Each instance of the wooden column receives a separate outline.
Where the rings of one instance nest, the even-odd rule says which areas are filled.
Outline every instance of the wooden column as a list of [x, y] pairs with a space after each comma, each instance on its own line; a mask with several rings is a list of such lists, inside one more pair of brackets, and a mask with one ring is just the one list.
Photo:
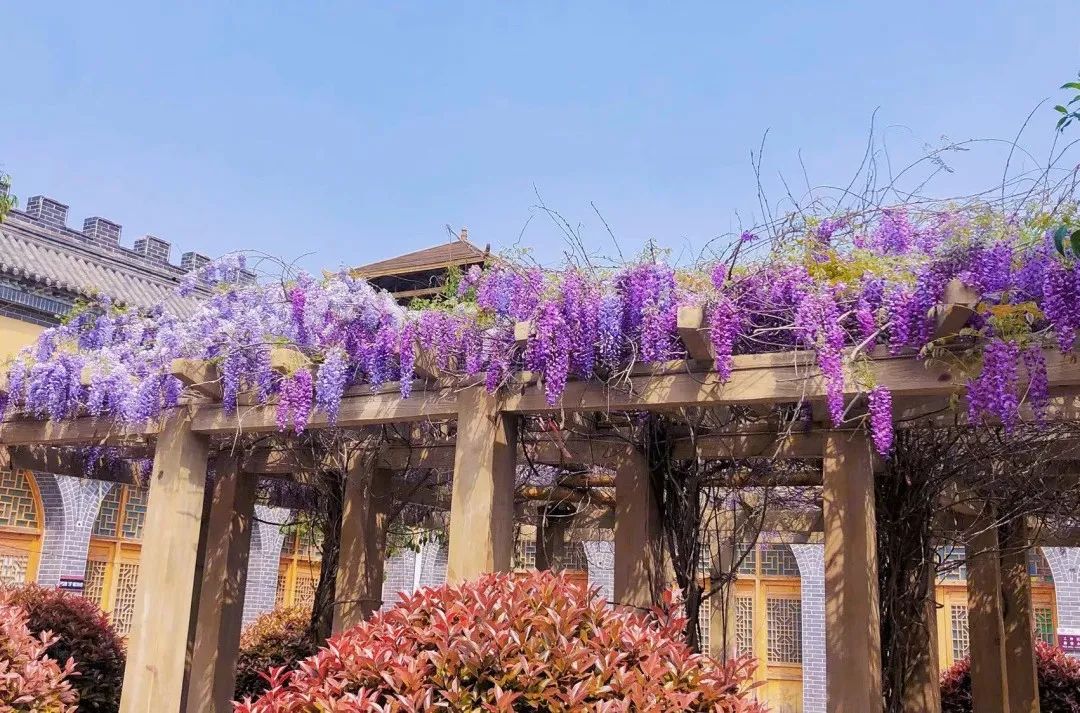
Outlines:
[[392, 474], [388, 470], [374, 467], [373, 456], [359, 453], [353, 456], [346, 479], [344, 497], [339, 561], [336, 583], [336, 598], [333, 621], [333, 634], [339, 633], [358, 624], [381, 607], [386, 535], [386, 499]]
[[209, 500], [201, 584], [190, 675], [190, 687], [186, 700], [186, 712], [195, 713], [210, 711], [226, 713], [232, 710], [247, 574], [258, 476], [241, 474], [236, 457], [223, 456], [216, 459], [214, 480]]
[[178, 712], [184, 709], [194, 630], [193, 618], [199, 595], [199, 548], [202, 525], [208, 454], [207, 439], [190, 432], [190, 412], [181, 407], [167, 416], [157, 440], [142, 547], [142, 552], [120, 709], [121, 713]]
[[1005, 636], [1003, 622], [1002, 586], [998, 540], [998, 530], [991, 513], [979, 518], [975, 526], [978, 531], [969, 544], [967, 561], [968, 617], [973, 709], [982, 713], [1010, 713], [1010, 699], [1005, 657]]
[[536, 544], [536, 569], [541, 570], [549, 570], [559, 568], [565, 560], [566, 534], [570, 524], [573, 512], [566, 508], [555, 505], [550, 505], [538, 510]]
[[733, 508], [725, 507], [716, 516], [720, 535], [716, 546], [719, 552], [712, 553], [716, 561], [711, 565], [717, 570], [710, 573], [710, 589], [717, 592], [711, 598], [710, 621], [710, 655], [720, 660], [726, 661], [736, 656], [735, 621], [736, 616], [735, 597], [736, 585], [734, 579], [726, 583], [721, 593], [719, 582], [713, 577], [727, 577], [735, 575], [736, 545], [739, 521]]
[[826, 634], [826, 708], [829, 713], [876, 713], [882, 710], [881, 664], [875, 506], [871, 450], [864, 434], [834, 432], [826, 435], [823, 463], [823, 485]]
[[1039, 713], [1040, 709], [1034, 641], [1034, 632], [1031, 593], [1031, 580], [1028, 568], [1027, 556], [1032, 544], [1024, 522], [1016, 522], [1000, 529], [999, 534], [1002, 549], [1001, 566], [1004, 641], [1004, 656], [1007, 672], [1010, 713]]
[[485, 573], [510, 570], [513, 547], [514, 485], [517, 439], [515, 418], [499, 413], [497, 397], [488, 393], [482, 385], [463, 389], [458, 396], [458, 422], [451, 504], [447, 580], [451, 583], [459, 583]]
[[660, 525], [659, 509], [655, 497], [645, 456], [636, 452], [628, 452], [616, 461], [616, 502], [615, 506], [613, 596], [615, 603], [649, 609], [659, 600], [664, 580], [663, 534]]
[[935, 570], [932, 564], [927, 567], [927, 595], [924, 605], [924, 614], [919, 626], [924, 627], [925, 649], [917, 653], [913, 662], [911, 675], [905, 686], [902, 705], [902, 710], [906, 713], [941, 713], [940, 679], [938, 655], [937, 616], [937, 607], [935, 599], [935, 587], [936, 581]]

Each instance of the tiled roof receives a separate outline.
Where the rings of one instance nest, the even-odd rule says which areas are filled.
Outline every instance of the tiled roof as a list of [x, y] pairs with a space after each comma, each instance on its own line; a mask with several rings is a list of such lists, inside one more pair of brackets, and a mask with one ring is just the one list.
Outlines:
[[423, 249], [385, 260], [357, 267], [350, 271], [353, 276], [369, 279], [390, 275], [399, 275], [443, 268], [456, 265], [484, 262], [488, 255], [488, 251], [482, 250], [467, 240], [456, 239], [447, 243]]
[[199, 304], [196, 298], [179, 296], [176, 292], [183, 271], [172, 266], [154, 266], [136, 256], [125, 255], [121, 252], [104, 254], [101, 248], [60, 231], [38, 225], [33, 221], [13, 212], [0, 225], [0, 272], [22, 280], [87, 298], [104, 295], [125, 304], [141, 308], [149, 308], [159, 305], [176, 314], [184, 315], [192, 313]]

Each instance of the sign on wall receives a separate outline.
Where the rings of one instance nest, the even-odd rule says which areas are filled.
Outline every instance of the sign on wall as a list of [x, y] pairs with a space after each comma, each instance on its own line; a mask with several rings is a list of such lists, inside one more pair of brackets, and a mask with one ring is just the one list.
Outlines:
[[1059, 629], [1057, 637], [1059, 647], [1067, 654], [1074, 656], [1080, 656], [1080, 630], [1072, 629]]
[[83, 594], [85, 586], [84, 576], [62, 575], [59, 580], [58, 588], [62, 590], [78, 594]]

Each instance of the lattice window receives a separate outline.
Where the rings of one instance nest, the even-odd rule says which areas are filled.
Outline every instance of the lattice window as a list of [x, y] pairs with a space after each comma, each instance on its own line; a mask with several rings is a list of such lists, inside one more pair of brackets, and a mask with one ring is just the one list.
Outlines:
[[560, 562], [557, 563], [557, 569], [588, 571], [588, 564], [586, 555], [582, 542], [569, 542], [565, 548]]
[[698, 618], [700, 634], [700, 651], [708, 653], [710, 649], [711, 635], [711, 614], [712, 598], [701, 600]]
[[786, 544], [769, 543], [761, 545], [761, 554], [762, 558], [761, 569], [761, 575], [784, 576], [798, 577], [800, 574], [797, 561], [790, 547]]
[[740, 655], [753, 653], [753, 635], [754, 601], [752, 596], [736, 596], [735, 601], [735, 636], [736, 652]]
[[34, 529], [39, 529], [37, 510], [33, 494], [29, 481], [23, 473], [16, 471], [2, 471], [0, 475], [0, 526]]
[[20, 552], [0, 550], [0, 585], [17, 585], [26, 583], [29, 567], [29, 554]]
[[767, 601], [767, 622], [768, 662], [773, 663], [785, 663], [800, 664], [802, 660], [801, 621], [801, 601], [797, 599], [769, 597]]
[[123, 562], [118, 565], [116, 592], [112, 614], [113, 623], [118, 633], [125, 636], [129, 633], [134, 615], [139, 565], [135, 563]]
[[287, 584], [287, 572], [279, 572], [277, 580], [275, 602], [275, 606], [279, 608], [285, 606], [286, 602]]
[[530, 538], [519, 537], [515, 542], [515, 547], [512, 568], [516, 570], [529, 569], [534, 569], [536, 566], [536, 543], [534, 539]]
[[1038, 640], [1050, 645], [1056, 645], [1056, 640], [1052, 609], [1048, 607], [1035, 607], [1033, 611], [1033, 622], [1035, 631], [1035, 635]]
[[953, 604], [950, 609], [950, 613], [952, 648], [953, 660], [959, 660], [968, 655], [969, 647], [968, 610], [966, 606]]
[[937, 548], [938, 557], [940, 561], [939, 570], [939, 581], [964, 581], [967, 577], [966, 552], [965, 548], [961, 546], [943, 546]]
[[149, 489], [144, 487], [130, 486], [127, 490], [127, 494], [124, 509], [121, 536], [125, 539], [140, 540], [146, 516], [149, 493]]
[[757, 549], [749, 545], [741, 545], [740, 554], [745, 552], [745, 556], [740, 563], [738, 570], [740, 574], [757, 575]]
[[1028, 551], [1028, 569], [1031, 576], [1038, 581], [1046, 583], [1054, 583], [1053, 574], [1048, 562], [1040, 549], [1035, 548]]
[[107, 562], [96, 560], [88, 560], [86, 566], [84, 577], [84, 589], [83, 596], [100, 606], [103, 604], [105, 582], [107, 567]]
[[294, 605], [303, 608], [309, 609], [314, 605], [315, 592], [317, 585], [317, 578], [309, 573], [303, 572], [297, 572], [294, 584]]
[[102, 500], [99, 509], [92, 533], [94, 536], [105, 537], [116, 537], [118, 529], [122, 486], [113, 486]]

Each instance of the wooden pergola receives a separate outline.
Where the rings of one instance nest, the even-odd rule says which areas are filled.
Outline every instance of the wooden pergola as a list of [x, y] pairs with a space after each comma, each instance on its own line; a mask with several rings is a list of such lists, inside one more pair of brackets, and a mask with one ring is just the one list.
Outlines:
[[[76, 470], [58, 446], [107, 444], [152, 451], [154, 460], [140, 574], [121, 707], [122, 712], [230, 710], [245, 584], [246, 564], [258, 476], [289, 470], [289, 460], [271, 452], [241, 457], [211, 450], [214, 436], [278, 432], [273, 404], [222, 408], [213, 364], [177, 360], [172, 371], [189, 386], [186, 400], [158, 421], [132, 426], [97, 417], [55, 422], [12, 420], [0, 424], [0, 444], [10, 450], [13, 465], [64, 473]], [[521, 375], [521, 387], [491, 395], [480, 384], [434, 375], [416, 381], [411, 397], [403, 400], [395, 383], [376, 390], [356, 387], [345, 396], [335, 429], [353, 429], [376, 425], [457, 421], [455, 442], [405, 452], [390, 446], [354, 457], [347, 474], [334, 631], [353, 625], [377, 607], [381, 594], [384, 519], [376, 496], [396, 471], [423, 465], [454, 468], [450, 503], [448, 581], [455, 582], [511, 567], [515, 510], [515, 472], [520, 448], [519, 415], [589, 412], [643, 412], [824, 402], [827, 388], [810, 352], [737, 356], [727, 383], [711, 369], [700, 314], [680, 314], [680, 328], [691, 359], [637, 368], [619, 383], [570, 382], [558, 404], [549, 405], [529, 374]], [[687, 456], [707, 459], [763, 456], [820, 460], [825, 559], [827, 695], [829, 713], [867, 713], [881, 701], [879, 616], [874, 487], [875, 460], [865, 434], [859, 429], [780, 433], [757, 426], [718, 432], [685, 445]], [[1023, 557], [980, 557], [970, 563], [973, 676], [979, 711], [1037, 711], [1031, 631], [1030, 586]], [[622, 441], [593, 440], [554, 444], [540, 462], [600, 465], [614, 472], [615, 601], [651, 606], [654, 581], [663, 576], [659, 518], [645, 458]], [[964, 380], [941, 363], [876, 354], [867, 358], [861, 376], [890, 389], [900, 409], [961, 395]], [[1058, 397], [1080, 396], [1080, 367], [1074, 355], [1045, 352], [1051, 391]], [[936, 653], [929, 653], [909, 710], [938, 710]], [[979, 549], [999, 551], [995, 530], [989, 529]], [[314, 413], [307, 429], [331, 428], [325, 414]], [[845, 394], [854, 398], [861, 390], [849, 374]], [[216, 477], [207, 493], [207, 467], [214, 457]], [[536, 493], [540, 500], [560, 493]]]

